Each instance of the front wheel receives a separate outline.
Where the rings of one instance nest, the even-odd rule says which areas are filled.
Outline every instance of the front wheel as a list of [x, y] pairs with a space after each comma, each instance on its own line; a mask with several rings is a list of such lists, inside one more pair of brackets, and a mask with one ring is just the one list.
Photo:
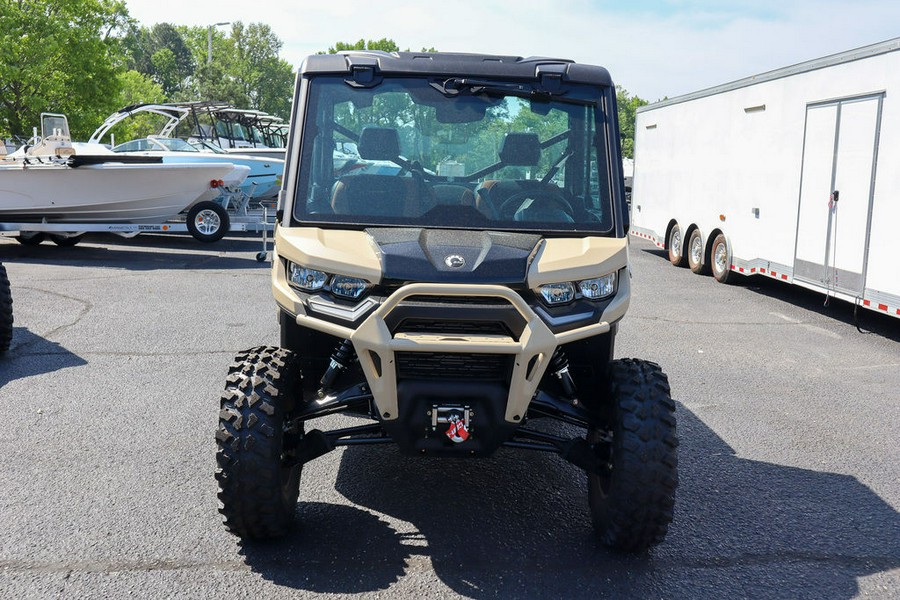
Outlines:
[[202, 201], [191, 207], [187, 214], [186, 222], [189, 233], [198, 241], [206, 243], [215, 242], [223, 238], [230, 228], [230, 218], [226, 210], [218, 203], [211, 201]]
[[656, 363], [634, 359], [623, 359], [609, 362], [609, 430], [594, 429], [588, 432], [588, 440], [606, 463], [606, 468], [601, 472], [588, 474], [588, 500], [594, 528], [603, 544], [620, 550], [640, 552], [664, 540], [673, 517], [675, 492], [678, 483], [675, 405], [671, 397], [667, 377]]
[[684, 251], [684, 241], [682, 237], [682, 233], [679, 225], [675, 224], [670, 232], [668, 242], [668, 248], [669, 260], [674, 266], [683, 267], [687, 265], [687, 260]]
[[298, 355], [288, 350], [272, 347], [257, 347], [239, 354], [230, 367], [221, 401], [217, 434], [217, 464], [216, 477], [219, 487], [220, 512], [224, 515], [226, 528], [242, 538], [261, 539], [279, 537], [285, 534], [291, 525], [299, 493], [299, 485], [302, 466], [295, 456], [295, 449], [303, 434], [302, 425], [292, 425], [291, 416], [300, 393], [300, 368]]
[[4, 354], [10, 347], [13, 331], [13, 304], [9, 280], [4, 266], [0, 263], [0, 355]]

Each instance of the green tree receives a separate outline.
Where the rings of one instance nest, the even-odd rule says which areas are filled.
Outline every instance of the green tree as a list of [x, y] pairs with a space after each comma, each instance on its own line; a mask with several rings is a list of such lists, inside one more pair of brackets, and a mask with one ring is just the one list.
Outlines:
[[283, 43], [274, 33], [269, 26], [261, 23], [245, 24], [236, 21], [227, 35], [217, 30], [212, 31], [213, 50], [211, 63], [207, 64], [208, 40], [208, 30], [204, 27], [183, 27], [179, 29], [198, 66], [184, 91], [177, 95], [176, 99], [191, 100], [217, 100], [231, 103], [240, 108], [253, 108], [284, 118], [289, 118], [294, 79], [293, 69], [289, 63], [278, 57]]
[[116, 0], [0, 0], [0, 59], [0, 135], [29, 136], [33, 126], [38, 125], [40, 113], [46, 111], [67, 113], [74, 138], [85, 138], [114, 108], [121, 87], [117, 74], [124, 61], [122, 46], [113, 34], [128, 24], [128, 17], [124, 2]]
[[334, 46], [329, 48], [326, 52], [319, 52], [319, 54], [334, 54], [341, 51], [362, 50], [379, 50], [389, 52], [396, 52], [400, 50], [399, 46], [391, 39], [387, 38], [383, 38], [379, 40], [369, 40], [361, 39], [354, 43], [338, 42]]
[[134, 70], [129, 70], [120, 73], [118, 77], [120, 84], [120, 93], [118, 97], [117, 106], [122, 107], [142, 103], [158, 103], [165, 102], [166, 98], [165, 92], [162, 87], [146, 75]]
[[636, 110], [640, 107], [648, 104], [648, 102], [636, 96], [630, 96], [626, 90], [620, 86], [616, 86], [619, 120], [620, 136], [623, 156], [629, 158], [633, 158], [634, 154], [634, 143]]
[[153, 67], [153, 80], [162, 87], [167, 96], [176, 92], [180, 86], [181, 78], [178, 73], [175, 56], [173, 52], [167, 48], [162, 48], [154, 53], [151, 58], [151, 62]]
[[233, 51], [229, 56], [228, 64], [230, 73], [240, 85], [244, 94], [250, 100], [249, 107], [283, 117], [290, 113], [290, 100], [293, 90], [293, 72], [291, 65], [278, 56], [283, 43], [274, 33], [269, 25], [258, 23], [251, 23], [245, 27], [241, 22], [236, 22], [232, 29], [231, 40], [233, 44]]
[[127, 67], [152, 77], [165, 90], [167, 97], [172, 97], [182, 89], [195, 68], [195, 61], [191, 49], [184, 40], [180, 31], [170, 23], [159, 23], [150, 28], [131, 25], [121, 41], [127, 56]]
[[[149, 77], [135, 70], [130, 70], [119, 73], [120, 92], [116, 102], [116, 107], [120, 108], [136, 104], [165, 102], [166, 96], [163, 88]], [[105, 143], [111, 143], [114, 139], [117, 143], [147, 136], [158, 132], [162, 124], [160, 116], [149, 114], [140, 114], [123, 121], [116, 125], [101, 141]]]
[[[361, 39], [354, 43], [342, 42], [337, 42], [333, 47], [329, 47], [327, 51], [320, 51], [316, 54], [334, 54], [341, 51], [368, 50], [376, 50], [388, 52], [400, 52], [400, 47], [391, 39], [387, 38], [383, 38], [379, 40], [369, 40]], [[421, 52], [426, 52], [435, 53], [439, 51], [432, 47], [426, 48], [422, 47]], [[409, 52], [409, 47], [404, 51]]]

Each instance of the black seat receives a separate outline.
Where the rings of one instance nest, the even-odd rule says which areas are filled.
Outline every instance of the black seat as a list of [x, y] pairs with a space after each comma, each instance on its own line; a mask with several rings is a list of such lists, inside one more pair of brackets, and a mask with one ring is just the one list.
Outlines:
[[333, 186], [331, 205], [335, 214], [350, 215], [404, 217], [415, 217], [421, 214], [421, 205], [417, 185], [412, 178], [387, 175], [361, 174], [343, 177]]
[[[534, 221], [559, 221], [565, 219], [560, 215], [562, 206], [570, 205], [563, 190], [552, 184], [533, 179], [521, 180], [501, 180], [485, 180], [476, 190], [476, 206], [481, 212], [494, 218]], [[504, 166], [522, 166], [535, 167], [540, 163], [541, 149], [538, 135], [533, 133], [507, 133], [503, 140], [499, 152], [499, 157]], [[543, 202], [528, 205], [506, 206], [509, 199], [521, 194], [523, 203], [527, 200], [527, 194], [534, 194], [544, 197], [551, 196], [560, 200], [546, 207]]]

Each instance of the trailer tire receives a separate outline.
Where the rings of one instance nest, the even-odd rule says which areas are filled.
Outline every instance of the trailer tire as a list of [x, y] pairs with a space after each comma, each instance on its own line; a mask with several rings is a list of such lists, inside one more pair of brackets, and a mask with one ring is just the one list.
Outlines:
[[704, 249], [702, 236], [699, 229], [694, 229], [691, 234], [687, 246], [687, 257], [688, 265], [691, 271], [696, 274], [704, 274], [709, 270], [708, 265], [708, 261], [704, 260]]
[[191, 207], [187, 214], [186, 223], [189, 233], [197, 240], [204, 243], [212, 243], [222, 239], [230, 229], [230, 218], [226, 210], [218, 203], [211, 201], [202, 201]]
[[724, 234], [719, 234], [715, 239], [711, 248], [710, 257], [710, 263], [712, 274], [717, 281], [721, 283], [728, 283], [733, 280], [731, 265], [732, 254]]
[[45, 238], [45, 234], [42, 232], [37, 232], [27, 235], [23, 232], [14, 238], [21, 244], [28, 246], [35, 246], [39, 245], [43, 242]]
[[265, 539], [283, 536], [290, 527], [297, 503], [302, 465], [293, 458], [293, 449], [302, 437], [302, 430], [293, 434], [285, 432], [285, 424], [289, 419], [300, 393], [300, 376], [299, 357], [294, 352], [276, 347], [257, 347], [239, 354], [230, 366], [221, 400], [217, 434], [217, 467], [215, 475], [219, 488], [220, 512], [229, 531], [245, 539]]
[[78, 244], [83, 238], [85, 233], [69, 236], [54, 234], [50, 234], [50, 238], [57, 246], [64, 247], [72, 247]]
[[663, 541], [673, 517], [675, 493], [678, 484], [675, 404], [671, 397], [667, 377], [656, 363], [635, 359], [622, 359], [609, 362], [609, 423], [612, 433], [612, 441], [602, 442], [604, 432], [598, 429], [590, 429], [587, 441], [595, 446], [608, 466], [604, 473], [588, 473], [588, 500], [594, 528], [602, 543], [618, 550], [639, 552]]
[[0, 266], [0, 355], [2, 355], [10, 348], [13, 332], [13, 303], [10, 285], [5, 268], [1, 263]]
[[670, 262], [675, 266], [679, 267], [683, 267], [687, 266], [687, 259], [685, 255], [685, 244], [682, 235], [681, 229], [679, 225], [675, 224], [670, 231], [668, 241], [668, 253]]

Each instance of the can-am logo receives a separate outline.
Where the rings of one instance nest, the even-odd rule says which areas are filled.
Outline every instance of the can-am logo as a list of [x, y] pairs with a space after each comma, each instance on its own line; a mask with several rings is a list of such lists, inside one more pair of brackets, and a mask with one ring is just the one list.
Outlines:
[[466, 265], [465, 260], [462, 256], [455, 254], [446, 257], [444, 261], [447, 266], [454, 269], [461, 268]]

